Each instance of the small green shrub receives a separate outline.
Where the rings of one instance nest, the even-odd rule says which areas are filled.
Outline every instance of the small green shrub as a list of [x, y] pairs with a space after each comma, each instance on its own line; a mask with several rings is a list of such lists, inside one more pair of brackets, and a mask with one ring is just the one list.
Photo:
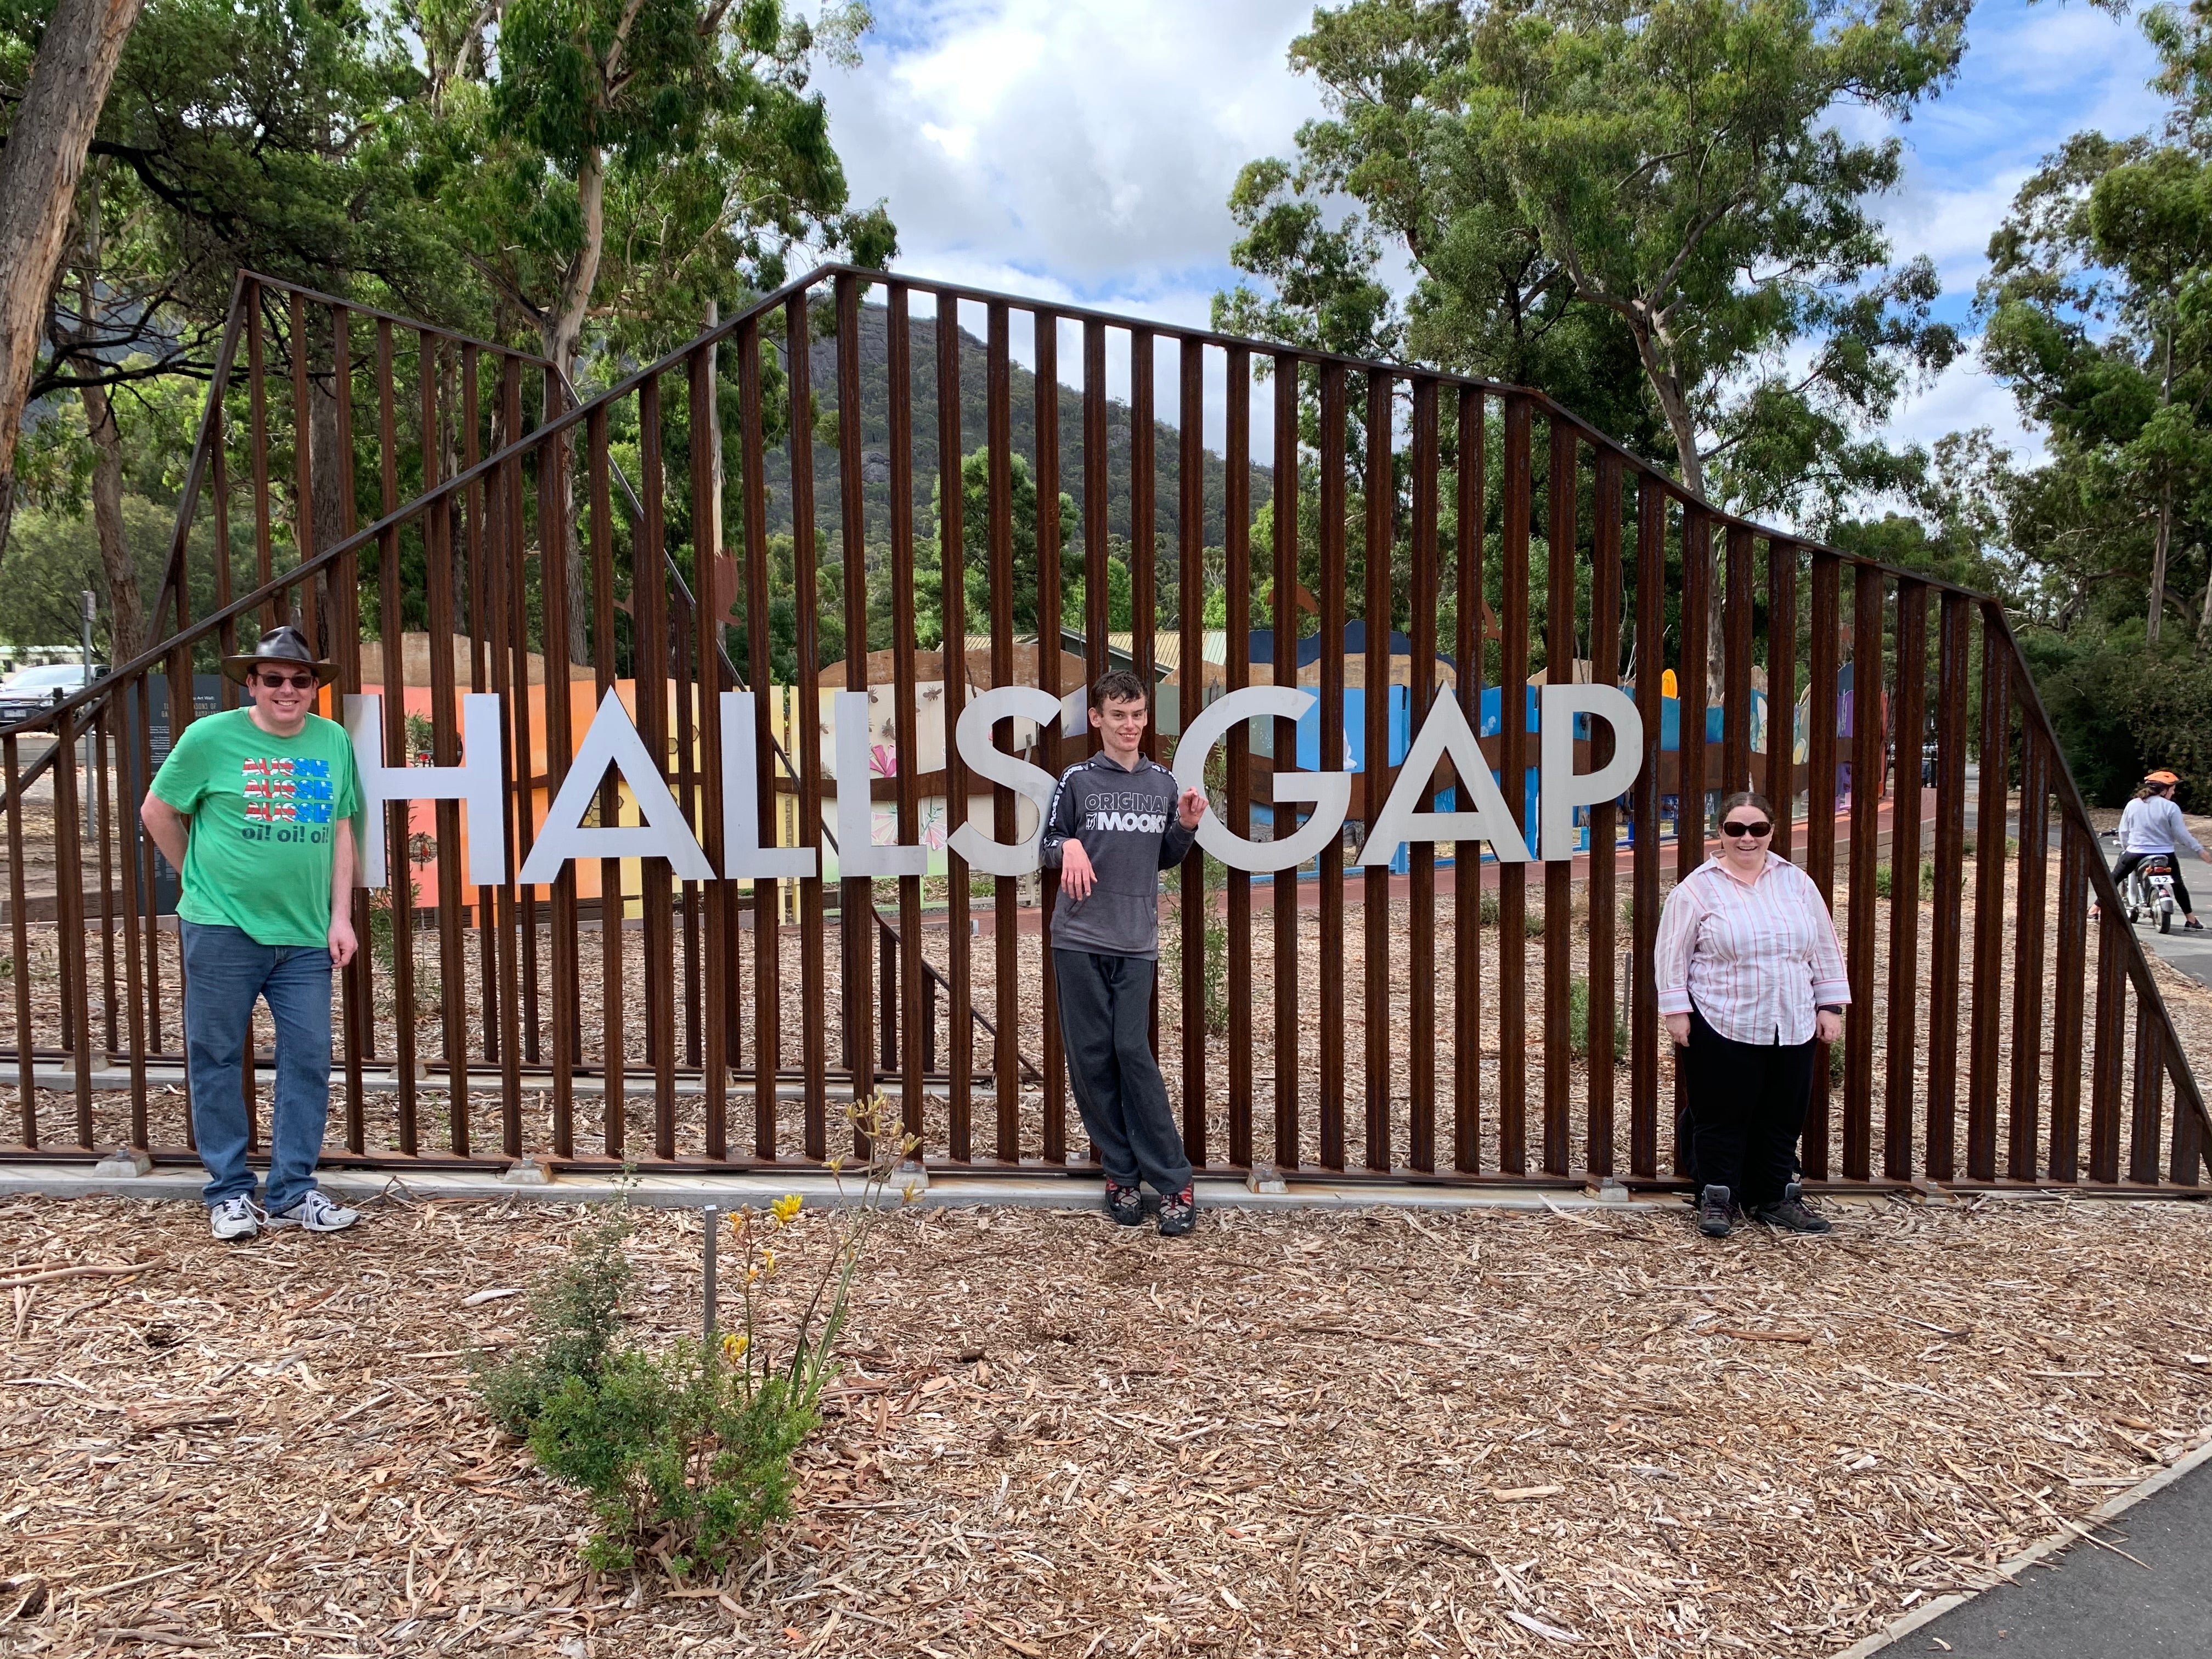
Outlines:
[[1892, 896], [1893, 883], [1892, 867], [1887, 861], [1876, 864], [1875, 886], [1878, 898], [1887, 899]]
[[[1570, 981], [1568, 1014], [1570, 1050], [1576, 1057], [1588, 1060], [1590, 1056], [1591, 992], [1588, 979], [1576, 975]], [[1628, 1034], [1624, 1023], [1616, 1017], [1611, 1030], [1611, 1046], [1614, 1060], [1619, 1063], [1626, 1057]]]
[[623, 1571], [636, 1565], [641, 1544], [651, 1540], [675, 1574], [718, 1573], [758, 1547], [769, 1528], [789, 1516], [796, 1478], [791, 1459], [817, 1425], [811, 1389], [779, 1376], [757, 1384], [744, 1369], [724, 1364], [717, 1352], [688, 1339], [663, 1358], [631, 1349], [613, 1356], [594, 1378], [571, 1376], [543, 1402], [529, 1430], [529, 1446], [541, 1467], [589, 1492], [598, 1529], [583, 1551], [586, 1564], [600, 1571]]
[[632, 1231], [627, 1214], [617, 1209], [580, 1230], [566, 1260], [532, 1287], [526, 1305], [524, 1340], [504, 1358], [477, 1352], [470, 1357], [475, 1389], [494, 1421], [508, 1433], [526, 1436], [547, 1401], [572, 1381], [592, 1382], [606, 1367], [623, 1328], [621, 1302], [632, 1274], [623, 1247]]

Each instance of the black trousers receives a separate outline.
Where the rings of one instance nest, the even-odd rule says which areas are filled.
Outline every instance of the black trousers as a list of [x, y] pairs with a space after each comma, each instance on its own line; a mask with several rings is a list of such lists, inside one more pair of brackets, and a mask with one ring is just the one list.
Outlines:
[[2181, 873], [2181, 854], [2178, 852], [2165, 854], [2129, 852], [2123, 854], [2112, 870], [2116, 886], [2124, 884], [2128, 875], [2147, 859], [2164, 856], [2172, 874], [2175, 902], [2185, 916], [2194, 913], [2193, 904]]
[[1693, 1009], [1686, 1057], [1689, 1104], [1686, 1128], [1690, 1176], [1700, 1185], [1725, 1185], [1745, 1207], [1778, 1200], [1799, 1171], [1797, 1149], [1809, 1102], [1816, 1044], [1811, 1041], [1795, 1045], [1743, 1043], [1722, 1036]]
[[1192, 1171], [1150, 1041], [1151, 1004], [1156, 963], [1149, 959], [1056, 949], [1054, 952], [1059, 1015], [1071, 1084], [1085, 1130], [1097, 1148], [1108, 1179], [1119, 1186], [1134, 1187], [1140, 1178], [1164, 1197], [1178, 1194], [1192, 1182]]

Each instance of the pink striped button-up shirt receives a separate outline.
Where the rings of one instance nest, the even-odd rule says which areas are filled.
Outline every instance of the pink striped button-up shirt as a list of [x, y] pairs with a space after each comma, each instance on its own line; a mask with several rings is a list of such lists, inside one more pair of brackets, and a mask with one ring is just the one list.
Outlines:
[[1848, 1004], [1850, 996], [1835, 927], [1818, 889], [1808, 874], [1771, 851], [1765, 868], [1748, 884], [1729, 872], [1717, 854], [1676, 884], [1663, 908], [1655, 951], [1658, 1010], [1662, 1016], [1696, 1011], [1720, 1036], [1747, 1044], [1802, 1044], [1814, 1037], [1817, 1007]]

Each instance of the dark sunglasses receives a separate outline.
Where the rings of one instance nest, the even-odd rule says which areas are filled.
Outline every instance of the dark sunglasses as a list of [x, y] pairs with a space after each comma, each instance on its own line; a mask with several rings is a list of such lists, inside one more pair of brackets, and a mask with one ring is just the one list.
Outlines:
[[272, 690], [288, 688], [301, 690], [313, 690], [316, 684], [316, 677], [311, 673], [291, 675], [257, 671], [258, 682], [264, 687]]
[[1772, 824], [1765, 821], [1750, 822], [1729, 821], [1720, 825], [1723, 835], [1738, 837], [1754, 838], [1766, 836], [1771, 831]]

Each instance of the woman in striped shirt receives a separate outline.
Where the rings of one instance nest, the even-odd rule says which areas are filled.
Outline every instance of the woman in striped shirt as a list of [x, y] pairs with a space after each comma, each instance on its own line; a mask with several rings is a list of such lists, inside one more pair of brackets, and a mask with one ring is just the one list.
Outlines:
[[1817, 1044], [1838, 1041], [1849, 994], [1842, 954], [1829, 911], [1810, 877], [1769, 849], [1775, 813], [1764, 796], [1748, 792], [1729, 795], [1718, 813], [1720, 850], [1674, 888], [1663, 908], [1654, 957], [1658, 1006], [1686, 1076], [1689, 1107], [1684, 1127], [1690, 1175], [1698, 1184], [1699, 1229], [1710, 1237], [1728, 1237], [1739, 1202], [1755, 1219], [1793, 1233], [1826, 1233], [1830, 1224], [1804, 1205], [1798, 1182], [1797, 1146], [1809, 1100]]

